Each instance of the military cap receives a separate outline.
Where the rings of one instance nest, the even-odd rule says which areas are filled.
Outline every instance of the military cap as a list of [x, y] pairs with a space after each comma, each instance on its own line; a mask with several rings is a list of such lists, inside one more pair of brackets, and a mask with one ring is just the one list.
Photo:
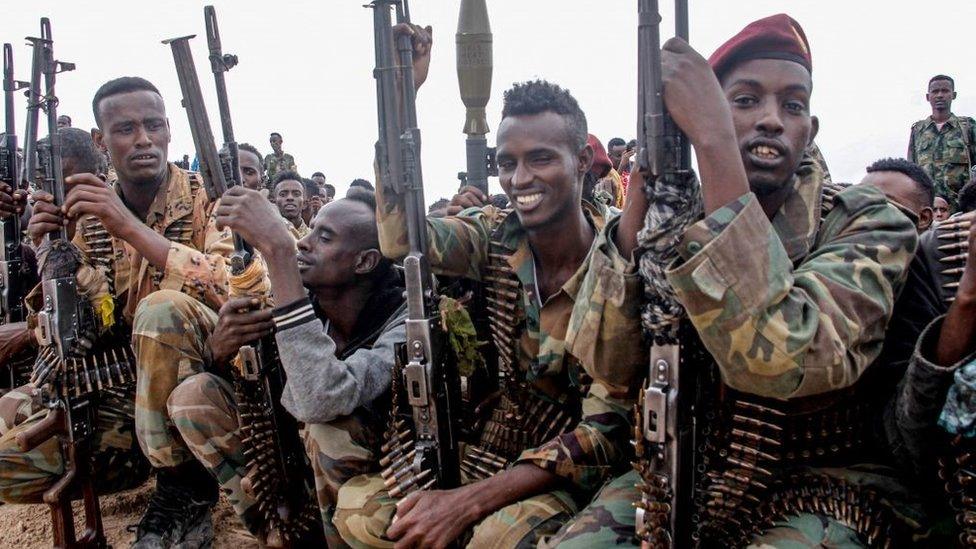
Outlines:
[[785, 14], [777, 14], [753, 22], [718, 48], [709, 59], [709, 63], [719, 77], [739, 63], [755, 59], [782, 59], [796, 62], [812, 72], [812, 60], [808, 41], [802, 28], [795, 20]]

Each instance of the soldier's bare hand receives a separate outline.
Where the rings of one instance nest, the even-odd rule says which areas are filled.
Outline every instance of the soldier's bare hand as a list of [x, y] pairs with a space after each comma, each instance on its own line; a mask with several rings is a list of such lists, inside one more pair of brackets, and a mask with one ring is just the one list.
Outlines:
[[684, 40], [676, 37], [667, 41], [662, 48], [662, 76], [664, 83], [664, 98], [669, 114], [694, 144], [700, 143], [702, 139], [709, 136], [715, 131], [717, 126], [734, 134], [730, 107], [716, 76], [707, 61]]
[[635, 149], [631, 148], [627, 148], [621, 155], [620, 161], [615, 168], [619, 173], [623, 173], [626, 171], [630, 171], [630, 164], [631, 160], [635, 154]]
[[98, 218], [111, 236], [126, 239], [126, 235], [133, 229], [143, 225], [125, 205], [116, 191], [107, 185], [105, 181], [93, 174], [87, 173], [73, 175], [65, 179], [67, 196], [62, 211], [69, 219], [76, 220], [85, 215], [92, 215]]
[[401, 23], [393, 27], [394, 38], [406, 34], [410, 36], [413, 49], [413, 76], [415, 89], [419, 89], [426, 79], [428, 74], [430, 64], [432, 45], [432, 26], [422, 27], [418, 25]]
[[27, 204], [27, 191], [20, 189], [15, 190], [8, 184], [4, 183], [0, 183], [0, 219], [6, 218], [13, 214], [22, 214]]
[[472, 507], [472, 495], [463, 488], [449, 490], [441, 490], [414, 492], [398, 504], [393, 523], [387, 530], [387, 537], [395, 541], [395, 549], [403, 549], [418, 547], [443, 549], [461, 536], [470, 526], [480, 518]]
[[75, 224], [64, 215], [60, 209], [53, 204], [53, 195], [44, 191], [35, 191], [33, 195], [35, 200], [32, 213], [28, 223], [27, 233], [36, 248], [47, 234], [65, 226], [69, 227], [69, 237], [72, 237], [73, 229]]
[[32, 343], [31, 333], [26, 322], [17, 322], [0, 325], [0, 364], [8, 364], [14, 357], [28, 349]]
[[242, 237], [263, 255], [268, 256], [273, 252], [285, 249], [294, 250], [294, 240], [288, 232], [287, 227], [275, 205], [264, 198], [259, 192], [236, 185], [223, 194], [215, 211], [217, 228], [222, 229], [226, 226]]
[[214, 362], [218, 364], [225, 363], [233, 357], [243, 345], [256, 341], [265, 336], [270, 334], [273, 328], [272, 309], [268, 308], [260, 308], [260, 302], [257, 298], [242, 297], [229, 299], [220, 309], [217, 323], [209, 339], [209, 344]]
[[447, 215], [452, 216], [456, 215], [466, 208], [473, 207], [483, 207], [488, 201], [488, 197], [484, 195], [481, 190], [476, 187], [470, 185], [466, 185], [453, 197], [447, 209]]

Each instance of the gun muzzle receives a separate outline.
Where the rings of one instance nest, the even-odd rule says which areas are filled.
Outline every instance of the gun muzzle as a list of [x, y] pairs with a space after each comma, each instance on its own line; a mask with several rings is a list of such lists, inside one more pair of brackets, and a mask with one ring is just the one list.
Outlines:
[[485, 108], [490, 98], [493, 62], [492, 57], [492, 37], [485, 0], [461, 0], [460, 12], [456, 37], [457, 55], [457, 72], [461, 98], [466, 108], [466, 117], [463, 133], [470, 135], [485, 135], [489, 130], [485, 112]]

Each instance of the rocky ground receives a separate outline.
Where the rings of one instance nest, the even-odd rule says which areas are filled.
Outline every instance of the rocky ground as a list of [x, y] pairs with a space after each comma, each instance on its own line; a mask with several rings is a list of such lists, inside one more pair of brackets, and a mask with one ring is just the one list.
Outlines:
[[[42, 549], [52, 547], [50, 514], [46, 505], [0, 505], [0, 548], [31, 549]], [[105, 532], [109, 545], [117, 549], [129, 547], [133, 536], [126, 528], [137, 523], [152, 491], [153, 480], [149, 480], [144, 486], [135, 489], [99, 498]], [[257, 542], [244, 529], [225, 500], [221, 499], [213, 514], [216, 536], [215, 549], [244, 549], [258, 546]], [[76, 529], [81, 533], [83, 516], [81, 502], [75, 502]]]

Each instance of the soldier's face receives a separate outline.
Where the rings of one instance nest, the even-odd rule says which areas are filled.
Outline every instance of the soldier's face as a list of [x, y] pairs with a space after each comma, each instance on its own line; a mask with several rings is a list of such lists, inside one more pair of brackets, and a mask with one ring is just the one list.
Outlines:
[[623, 154], [626, 149], [626, 145], [617, 145], [610, 148], [608, 152], [613, 167], [616, 168], [619, 164]]
[[952, 101], [956, 96], [952, 83], [947, 80], [937, 80], [930, 83], [928, 92], [926, 98], [934, 111], [950, 111]]
[[723, 78], [722, 87], [731, 106], [733, 119], [742, 158], [752, 190], [759, 196], [768, 195], [783, 188], [791, 179], [801, 160], [804, 150], [815, 137], [818, 125], [817, 119], [811, 116], [809, 107], [812, 84], [810, 74], [802, 65], [791, 61], [771, 59], [758, 59], [744, 62], [730, 70]]
[[275, 201], [281, 215], [287, 219], [293, 221], [300, 217], [304, 207], [304, 186], [301, 182], [293, 180], [283, 180], [278, 183], [275, 189]]
[[934, 210], [934, 220], [940, 222], [948, 219], [949, 215], [949, 206], [947, 202], [944, 198], [940, 197], [936, 197], [934, 201], [933, 212]]
[[370, 233], [369, 227], [375, 228], [375, 218], [373, 212], [363, 203], [350, 200], [339, 200], [323, 206], [311, 222], [310, 233], [298, 242], [298, 266], [304, 285], [314, 291], [332, 288], [338, 289], [352, 284], [375, 267], [380, 257], [379, 251], [365, 243], [371, 238], [375, 241], [375, 232]]
[[270, 144], [272, 148], [275, 152], [280, 152], [282, 145], [282, 137], [275, 135], [270, 137]]
[[170, 136], [170, 131], [162, 98], [156, 93], [141, 90], [107, 97], [99, 103], [100, 128], [91, 132], [96, 145], [103, 151], [107, 151], [120, 180], [136, 183], [158, 182], [166, 177], [167, 169], [166, 161]]
[[262, 164], [261, 160], [257, 156], [250, 152], [245, 150], [240, 150], [238, 154], [243, 185], [247, 188], [254, 190], [258, 190], [263, 188]]
[[546, 112], [534, 115], [512, 116], [504, 118], [499, 126], [497, 156], [500, 183], [525, 228], [531, 230], [551, 224], [557, 224], [580, 208], [582, 181], [593, 160], [593, 151], [588, 145], [578, 152], [574, 150], [569, 125], [565, 117], [552, 112]]

